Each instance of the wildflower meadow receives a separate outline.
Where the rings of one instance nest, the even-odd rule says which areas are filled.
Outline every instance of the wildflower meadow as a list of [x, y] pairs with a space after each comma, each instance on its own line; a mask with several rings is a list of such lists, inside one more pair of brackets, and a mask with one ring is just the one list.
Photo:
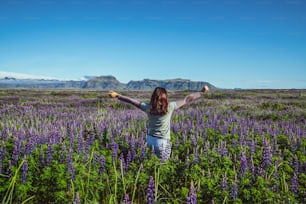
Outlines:
[[[142, 203], [280, 203], [306, 203], [306, 90], [223, 90], [213, 91], [199, 99], [175, 111], [172, 120], [171, 132], [172, 152], [169, 160], [158, 159], [146, 146], [147, 116], [143, 112], [128, 104], [109, 98], [106, 91], [74, 90], [39, 90], [1, 89], [0, 94], [0, 199], [3, 204], [14, 203], [113, 203], [117, 204]], [[149, 101], [151, 91], [118, 91], [124, 94], [136, 98], [141, 101]], [[186, 96], [190, 91], [169, 92], [170, 101]]]

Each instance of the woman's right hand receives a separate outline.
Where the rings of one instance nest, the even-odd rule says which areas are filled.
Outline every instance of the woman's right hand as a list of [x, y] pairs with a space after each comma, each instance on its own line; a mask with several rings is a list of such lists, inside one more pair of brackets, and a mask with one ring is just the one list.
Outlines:
[[117, 92], [113, 91], [109, 91], [108, 95], [113, 98], [118, 98], [119, 94]]

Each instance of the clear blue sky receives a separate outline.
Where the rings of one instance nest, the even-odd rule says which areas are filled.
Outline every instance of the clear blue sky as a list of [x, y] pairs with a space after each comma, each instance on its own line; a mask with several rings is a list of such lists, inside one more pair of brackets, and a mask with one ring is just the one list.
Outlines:
[[141, 80], [145, 78], [158, 79], [184, 78], [199, 81], [206, 81], [222, 88], [306, 88], [306, 1], [302, 0], [203, 0], [180, 0], [150, 1], [146, 0], [102, 1], [14, 0], [0, 0], [0, 71], [15, 72], [30, 74], [72, 79], [80, 78], [85, 75], [112, 75], [122, 82], [127, 82], [131, 80]]

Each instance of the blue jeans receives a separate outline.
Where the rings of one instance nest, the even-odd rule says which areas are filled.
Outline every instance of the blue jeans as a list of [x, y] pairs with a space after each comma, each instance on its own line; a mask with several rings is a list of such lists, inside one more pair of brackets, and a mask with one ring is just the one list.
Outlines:
[[152, 136], [148, 135], [147, 136], [147, 145], [151, 151], [153, 147], [154, 149], [154, 151], [158, 158], [165, 160], [169, 159], [171, 152], [171, 143], [169, 139], [166, 139]]

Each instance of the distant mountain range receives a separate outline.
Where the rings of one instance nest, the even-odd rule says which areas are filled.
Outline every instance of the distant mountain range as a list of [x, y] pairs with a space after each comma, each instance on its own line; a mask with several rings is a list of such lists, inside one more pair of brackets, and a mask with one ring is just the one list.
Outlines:
[[79, 89], [102, 90], [152, 90], [158, 86], [166, 88], [168, 90], [199, 90], [206, 85], [212, 90], [219, 89], [211, 84], [207, 82], [201, 81], [193, 81], [186, 79], [178, 79], [160, 80], [144, 79], [140, 81], [130, 81], [126, 84], [120, 82], [113, 76], [87, 76], [82, 79], [78, 80], [71, 80], [59, 79], [48, 77], [42, 77], [23, 74], [7, 72], [0, 72], [0, 88], [14, 88], [37, 89]]

